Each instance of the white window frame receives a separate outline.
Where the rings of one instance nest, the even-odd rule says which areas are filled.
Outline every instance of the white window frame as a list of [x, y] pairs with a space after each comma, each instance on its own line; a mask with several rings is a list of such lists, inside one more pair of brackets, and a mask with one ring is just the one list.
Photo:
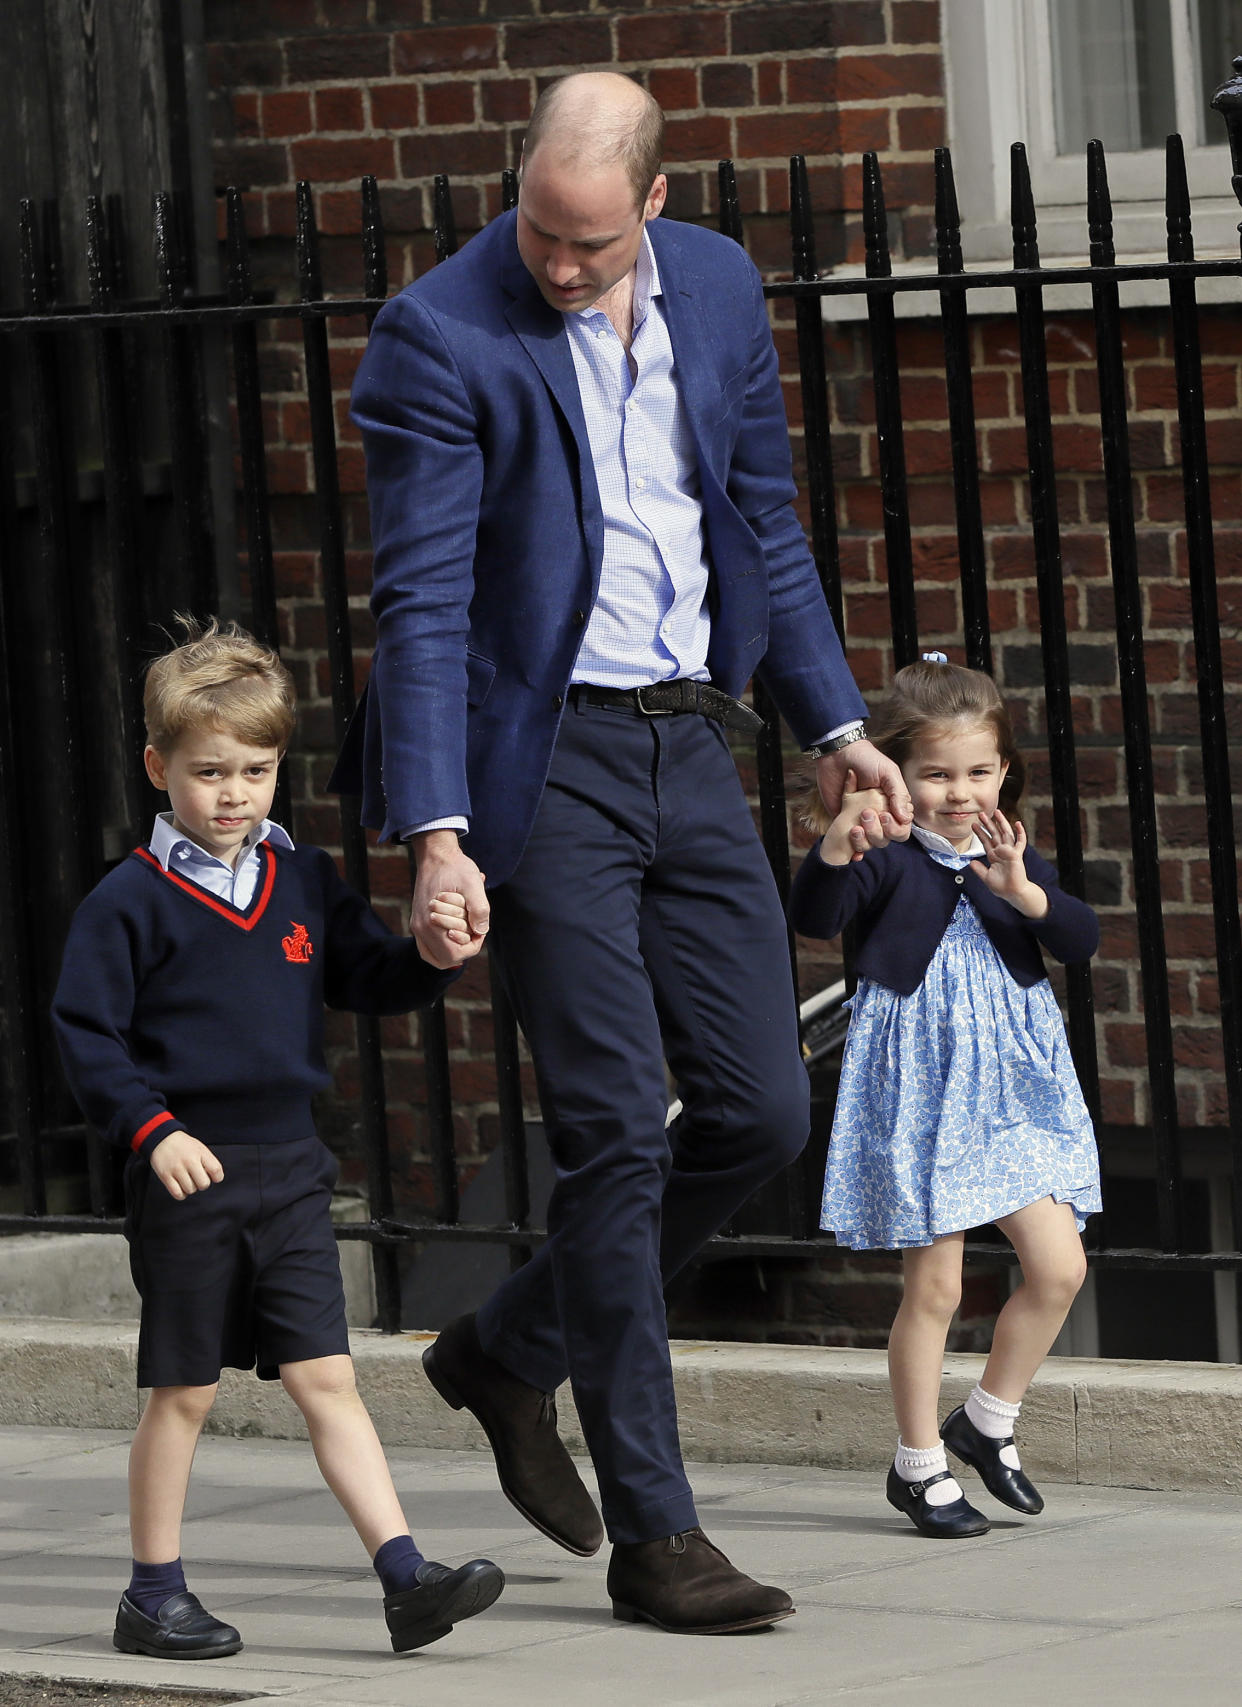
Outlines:
[[[1052, 86], [1052, 55], [1048, 0], [942, 0], [942, 43], [947, 88], [948, 128], [967, 264], [1008, 260], [1012, 252], [1009, 219], [1011, 143], [1025, 141], [1037, 211], [1041, 262], [1087, 260], [1085, 157], [1057, 155]], [[1162, 258], [1165, 252], [1164, 147], [1130, 152], [1109, 151], [1108, 168], [1118, 259]], [[1230, 189], [1231, 163], [1223, 121], [1208, 113], [1207, 134], [1219, 127], [1219, 144], [1199, 146], [1193, 120], [1182, 124], [1197, 255], [1238, 254], [1239, 206]], [[1190, 0], [1168, 0], [1174, 12], [1173, 74], [1178, 113], [1193, 114], [1197, 97]]]

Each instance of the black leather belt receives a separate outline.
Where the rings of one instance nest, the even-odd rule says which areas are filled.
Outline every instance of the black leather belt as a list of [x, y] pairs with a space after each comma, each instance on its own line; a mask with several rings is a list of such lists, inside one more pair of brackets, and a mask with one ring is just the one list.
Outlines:
[[626, 689], [577, 683], [571, 691], [579, 701], [595, 706], [629, 711], [636, 715], [657, 716], [689, 713], [702, 715], [734, 730], [754, 734], [763, 727], [763, 720], [749, 707], [708, 683], [684, 679]]

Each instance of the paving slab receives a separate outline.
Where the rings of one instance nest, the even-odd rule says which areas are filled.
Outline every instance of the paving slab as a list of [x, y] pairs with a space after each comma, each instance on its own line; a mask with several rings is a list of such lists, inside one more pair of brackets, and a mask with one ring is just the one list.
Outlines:
[[192, 1584], [214, 1610], [241, 1626], [247, 1646], [228, 1660], [190, 1666], [119, 1655], [110, 1645], [113, 1611], [128, 1568], [124, 1432], [0, 1427], [0, 1707], [11, 1677], [65, 1678], [84, 1684], [212, 1689], [281, 1707], [535, 1706], [585, 1699], [594, 1707], [718, 1707], [806, 1707], [829, 1700], [880, 1707], [994, 1700], [1021, 1707], [1080, 1697], [1100, 1707], [1153, 1703], [1211, 1707], [1237, 1702], [1242, 1671], [1242, 1503], [1227, 1494], [1045, 1484], [1046, 1514], [1023, 1522], [970, 1488], [995, 1522], [989, 1535], [961, 1543], [926, 1541], [884, 1503], [881, 1476], [781, 1463], [691, 1465], [706, 1530], [748, 1571], [792, 1590], [799, 1614], [768, 1632], [721, 1638], [682, 1638], [612, 1620], [605, 1592], [606, 1553], [585, 1561], [561, 1552], [523, 1523], [500, 1494], [486, 1454], [397, 1447], [391, 1453], [396, 1479], [424, 1548], [453, 1562], [482, 1553], [505, 1568], [508, 1587], [498, 1604], [429, 1648], [402, 1657], [389, 1651], [374, 1576], [301, 1442], [204, 1438], [197, 1460], [183, 1543]]

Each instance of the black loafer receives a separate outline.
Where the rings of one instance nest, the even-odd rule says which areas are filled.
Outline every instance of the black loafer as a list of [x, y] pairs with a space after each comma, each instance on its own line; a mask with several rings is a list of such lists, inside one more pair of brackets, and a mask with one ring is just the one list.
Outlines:
[[986, 1436], [974, 1426], [962, 1406], [949, 1413], [938, 1432], [949, 1450], [978, 1473], [988, 1491], [1003, 1504], [1025, 1515], [1036, 1515], [1043, 1510], [1044, 1500], [1025, 1474], [1006, 1465], [1000, 1459], [1001, 1449], [1014, 1443], [1012, 1435], [1000, 1438]]
[[422, 1355], [423, 1369], [434, 1388], [452, 1408], [470, 1410], [483, 1427], [493, 1451], [502, 1491], [520, 1513], [545, 1535], [572, 1553], [587, 1557], [599, 1550], [605, 1534], [600, 1515], [557, 1431], [555, 1399], [517, 1377], [482, 1351], [472, 1313], [450, 1322]]
[[506, 1582], [502, 1570], [489, 1560], [477, 1559], [455, 1569], [427, 1560], [417, 1568], [415, 1586], [384, 1598], [384, 1611], [394, 1651], [405, 1652], [422, 1647], [448, 1634], [455, 1624], [484, 1610], [497, 1600]]
[[921, 1482], [907, 1483], [900, 1478], [894, 1466], [889, 1469], [886, 1488], [886, 1497], [891, 1505], [908, 1516], [920, 1533], [933, 1538], [965, 1538], [986, 1533], [991, 1527], [986, 1517], [969, 1505], [964, 1496], [947, 1504], [936, 1506], [929, 1504], [924, 1494], [927, 1488], [950, 1477], [950, 1471], [941, 1471]]
[[194, 1594], [183, 1591], [164, 1601], [153, 1619], [144, 1613], [123, 1594], [118, 1607], [113, 1637], [113, 1647], [124, 1653], [171, 1659], [210, 1659], [234, 1654], [244, 1646], [239, 1631], [208, 1614]]

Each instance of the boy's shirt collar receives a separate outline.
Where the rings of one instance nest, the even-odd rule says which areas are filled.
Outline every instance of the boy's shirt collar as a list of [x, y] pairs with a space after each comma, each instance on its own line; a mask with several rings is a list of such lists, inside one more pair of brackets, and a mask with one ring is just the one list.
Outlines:
[[[150, 840], [150, 850], [166, 873], [174, 862], [177, 868], [187, 864], [213, 866], [232, 874], [233, 869], [173, 827], [173, 812], [167, 811], [156, 816]], [[238, 856], [238, 865], [264, 840], [270, 840], [274, 846], [293, 850], [294, 843], [282, 827], [271, 820], [266, 819], [247, 833]]]

